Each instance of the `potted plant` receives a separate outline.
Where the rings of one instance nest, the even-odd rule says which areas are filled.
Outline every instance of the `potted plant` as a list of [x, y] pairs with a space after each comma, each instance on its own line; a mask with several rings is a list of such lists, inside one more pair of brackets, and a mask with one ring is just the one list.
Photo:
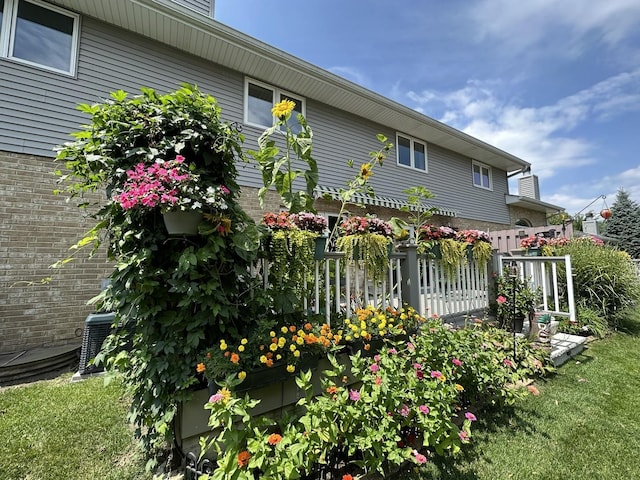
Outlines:
[[543, 237], [539, 235], [531, 235], [521, 240], [520, 244], [522, 248], [524, 248], [527, 256], [541, 256], [542, 253], [541, 250], [542, 247], [547, 244], [547, 240]]
[[488, 233], [480, 230], [468, 229], [458, 231], [456, 234], [457, 239], [466, 244], [466, 248], [470, 258], [474, 260], [477, 264], [482, 266], [486, 265], [491, 258], [492, 254], [492, 247], [490, 238]]
[[513, 323], [516, 332], [521, 332], [525, 319], [531, 319], [537, 307], [541, 301], [542, 293], [540, 287], [535, 288], [531, 288], [528, 279], [523, 279], [519, 277], [510, 277], [504, 274], [496, 278], [496, 306], [497, 318], [502, 327], [507, 327]]
[[450, 278], [454, 276], [457, 268], [460, 264], [466, 261], [466, 253], [467, 243], [459, 241], [457, 230], [451, 227], [445, 226], [437, 226], [428, 224], [421, 227], [418, 235], [419, 243], [419, 252], [428, 254], [432, 258], [441, 260], [446, 275]]
[[302, 212], [298, 214], [266, 212], [263, 216], [262, 222], [268, 230], [269, 270], [269, 278], [270, 284], [273, 289], [277, 310], [283, 312], [292, 312], [299, 306], [301, 299], [306, 297], [305, 285], [312, 283], [310, 275], [314, 267], [314, 260], [324, 256], [324, 245], [318, 256], [316, 241], [327, 230], [327, 222], [324, 217], [307, 212]]
[[375, 281], [380, 280], [384, 275], [388, 267], [390, 251], [392, 244], [392, 229], [389, 223], [374, 216], [354, 216], [346, 218], [339, 226], [340, 236], [337, 240], [337, 248], [344, 252], [347, 260], [351, 262], [362, 261], [370, 278]]
[[177, 155], [171, 160], [157, 159], [151, 164], [140, 162], [131, 169], [126, 171], [126, 180], [123, 186], [114, 192], [114, 199], [125, 211], [161, 209], [168, 234], [191, 235], [196, 234], [198, 225], [203, 217], [203, 212], [221, 212], [228, 209], [227, 196], [231, 193], [224, 185], [206, 186], [201, 185], [200, 176], [194, 172], [194, 167], [187, 164], [183, 155]]

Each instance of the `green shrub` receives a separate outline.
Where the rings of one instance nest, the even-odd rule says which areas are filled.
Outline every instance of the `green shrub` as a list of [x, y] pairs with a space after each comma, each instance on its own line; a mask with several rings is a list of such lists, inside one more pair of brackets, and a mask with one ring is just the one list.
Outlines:
[[[432, 457], [454, 455], [472, 438], [471, 426], [484, 407], [509, 404], [527, 393], [523, 386], [527, 377], [543, 375], [551, 369], [547, 366], [548, 352], [535, 348], [525, 340], [518, 340], [517, 357], [514, 362], [512, 337], [500, 329], [481, 327], [452, 331], [437, 320], [431, 320], [418, 334], [400, 342], [389, 342], [373, 357], [362, 357], [359, 352], [344, 363], [331, 356], [332, 368], [321, 373], [303, 372], [296, 382], [306, 394], [291, 415], [276, 422], [266, 417], [252, 417], [249, 412], [258, 402], [247, 396], [238, 399], [231, 391], [240, 381], [229, 376], [228, 384], [211, 397], [205, 408], [211, 411], [209, 423], [213, 431], [211, 438], [201, 440], [202, 450], [215, 449], [217, 456], [217, 468], [211, 477], [216, 480], [265, 478], [296, 479], [308, 473], [316, 466], [330, 463], [339, 457], [343, 464], [342, 473], [356, 476], [365, 473], [376, 472], [386, 475], [405, 462], [420, 464]], [[314, 375], [320, 375], [321, 393], [315, 397], [312, 379]]]
[[[573, 240], [567, 244], [556, 249], [556, 255], [571, 255], [573, 273], [574, 297], [577, 305], [582, 305], [597, 312], [600, 317], [606, 319], [611, 326], [615, 327], [618, 321], [620, 312], [627, 307], [635, 305], [640, 297], [640, 284], [633, 265], [628, 254], [614, 247], [600, 245], [587, 239]], [[559, 277], [564, 280], [564, 273]], [[566, 292], [566, 284], [562, 285]]]
[[577, 320], [573, 322], [565, 317], [560, 319], [558, 330], [564, 333], [579, 335], [593, 335], [602, 338], [609, 332], [609, 327], [607, 319], [603, 317], [601, 313], [583, 305], [577, 305]]

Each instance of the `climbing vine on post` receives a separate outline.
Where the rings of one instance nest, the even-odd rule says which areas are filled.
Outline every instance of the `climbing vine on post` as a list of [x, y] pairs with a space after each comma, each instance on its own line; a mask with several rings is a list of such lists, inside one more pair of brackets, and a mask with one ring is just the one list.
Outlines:
[[[115, 312], [114, 333], [109, 336], [99, 357], [110, 372], [119, 372], [132, 399], [130, 417], [136, 428], [136, 432], [152, 459], [172, 441], [173, 423], [179, 404], [190, 397], [192, 386], [197, 382], [194, 369], [198, 354], [225, 334], [245, 332], [255, 312], [263, 308], [260, 289], [248, 272], [257, 256], [259, 238], [257, 226], [237, 204], [236, 161], [243, 159], [241, 147], [243, 137], [235, 125], [221, 121], [217, 101], [194, 86], [185, 84], [174, 92], [163, 95], [145, 87], [136, 97], [117, 90], [104, 103], [78, 106], [91, 120], [83, 131], [73, 134], [76, 140], [60, 147], [57, 160], [64, 163], [66, 171], [60, 172], [65, 192], [71, 197], [82, 197], [85, 192], [104, 189], [107, 199], [95, 214], [97, 224], [77, 246], [107, 243], [108, 255], [115, 265], [109, 287], [98, 300], [101, 308]], [[202, 195], [215, 195], [215, 202], [192, 205], [203, 211], [205, 220], [199, 225], [199, 235], [173, 238], [164, 230], [161, 207], [153, 208], [153, 198], [147, 195], [149, 182], [143, 184], [149, 171], [177, 180], [187, 178], [198, 180], [192, 190]], [[135, 208], [122, 202], [122, 192], [133, 184], [144, 208]], [[184, 171], [167, 173], [175, 163], [186, 166]], [[182, 193], [168, 188], [162, 195], [174, 196]]]

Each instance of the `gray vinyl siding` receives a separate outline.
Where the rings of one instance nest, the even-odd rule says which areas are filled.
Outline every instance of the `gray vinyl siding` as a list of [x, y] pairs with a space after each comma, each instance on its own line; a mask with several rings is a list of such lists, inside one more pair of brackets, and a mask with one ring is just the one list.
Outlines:
[[[142, 85], [163, 92], [174, 90], [182, 82], [194, 83], [218, 99], [224, 120], [243, 123], [244, 75], [202, 60], [135, 34], [121, 30], [89, 18], [83, 18], [76, 78], [22, 64], [6, 59], [0, 59], [0, 150], [50, 157], [54, 156], [53, 147], [72, 139], [68, 134], [77, 130], [89, 119], [75, 108], [78, 103], [96, 103], [108, 97], [109, 92], [119, 89], [135, 94]], [[458, 211], [459, 217], [508, 224], [510, 219], [504, 196], [507, 191], [506, 173], [492, 168], [493, 191], [489, 191], [472, 186], [471, 160], [428, 143], [428, 174], [396, 165], [395, 149], [390, 152], [382, 167], [376, 167], [371, 182], [378, 195], [404, 198], [403, 189], [420, 184], [430, 189], [436, 196], [432, 203]], [[396, 132], [367, 120], [307, 99], [307, 118], [314, 131], [314, 156], [317, 161], [322, 185], [341, 187], [356, 173], [361, 163], [369, 161], [368, 153], [381, 148], [375, 134], [382, 133], [395, 143]], [[262, 187], [259, 169], [252, 163], [238, 163], [239, 183], [244, 186]], [[254, 149], [262, 129], [243, 125], [246, 149]], [[349, 159], [354, 160], [354, 169], [346, 166]], [[285, 89], [287, 85], [273, 85]]]
[[204, 15], [208, 16], [212, 16], [213, 10], [213, 4], [214, 0], [172, 0], [173, 2], [184, 6]]

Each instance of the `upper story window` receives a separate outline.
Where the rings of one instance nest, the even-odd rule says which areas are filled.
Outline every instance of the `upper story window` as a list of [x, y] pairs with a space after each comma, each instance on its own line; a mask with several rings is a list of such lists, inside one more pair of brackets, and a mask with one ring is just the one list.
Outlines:
[[297, 113], [305, 114], [305, 102], [302, 98], [268, 85], [262, 83], [247, 79], [245, 83], [245, 123], [265, 128], [269, 127], [275, 124], [277, 120], [272, 114], [271, 110], [276, 103], [285, 100], [290, 100], [294, 102], [295, 106], [290, 119], [289, 124], [293, 132], [297, 134], [301, 129], [297, 119]]
[[396, 151], [397, 149], [397, 162], [398, 164], [426, 172], [427, 170], [427, 148], [426, 143], [420, 141], [404, 135], [397, 134]]
[[21, 62], [72, 75], [75, 73], [78, 40], [79, 20], [78, 15], [36, 0], [0, 0], [0, 56], [17, 60]]
[[491, 167], [488, 166], [475, 161], [473, 161], [472, 164], [473, 184], [478, 187], [483, 188], [490, 190], [492, 189], [492, 182]]

